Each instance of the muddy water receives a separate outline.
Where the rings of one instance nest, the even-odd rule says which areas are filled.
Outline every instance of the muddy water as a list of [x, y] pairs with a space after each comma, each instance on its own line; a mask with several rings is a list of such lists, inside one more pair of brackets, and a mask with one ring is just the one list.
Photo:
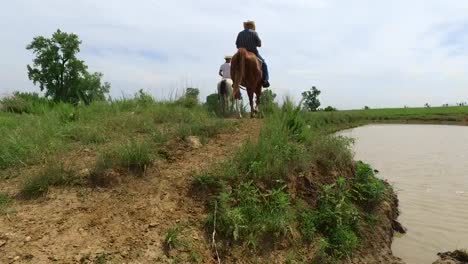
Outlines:
[[380, 171], [379, 176], [389, 181], [395, 188], [399, 197], [401, 214], [399, 220], [408, 230], [407, 234], [400, 237], [396, 237], [393, 243], [393, 252], [409, 264], [423, 264], [432, 263], [436, 258], [436, 252], [452, 250], [459, 248], [468, 248], [468, 127], [457, 126], [419, 125], [370, 125], [346, 131], [342, 134], [356, 138], [354, 149], [357, 159], [367, 162]]

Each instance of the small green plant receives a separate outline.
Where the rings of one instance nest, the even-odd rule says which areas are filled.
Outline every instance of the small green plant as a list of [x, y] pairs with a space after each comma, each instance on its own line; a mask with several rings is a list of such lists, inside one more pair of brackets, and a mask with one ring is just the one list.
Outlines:
[[206, 191], [211, 190], [215, 190], [221, 187], [221, 184], [218, 179], [214, 177], [209, 173], [205, 172], [196, 176], [195, 177], [193, 182], [194, 186], [197, 190]]
[[33, 199], [38, 198], [46, 194], [50, 186], [70, 186], [79, 185], [83, 182], [76, 175], [73, 170], [65, 168], [63, 164], [47, 164], [45, 168], [37, 174], [33, 176], [25, 181], [20, 192], [22, 196], [26, 199]]
[[203, 259], [202, 255], [197, 252], [193, 250], [190, 253], [190, 255], [189, 260], [193, 263], [203, 263]]
[[101, 253], [97, 255], [96, 258], [95, 262], [93, 263], [98, 264], [106, 264], [107, 262], [107, 254], [105, 253]]
[[166, 233], [164, 241], [164, 246], [167, 252], [168, 252], [173, 249], [175, 249], [179, 247], [186, 246], [186, 242], [181, 239], [180, 236], [184, 229], [183, 225], [178, 224], [177, 225], [167, 230]]

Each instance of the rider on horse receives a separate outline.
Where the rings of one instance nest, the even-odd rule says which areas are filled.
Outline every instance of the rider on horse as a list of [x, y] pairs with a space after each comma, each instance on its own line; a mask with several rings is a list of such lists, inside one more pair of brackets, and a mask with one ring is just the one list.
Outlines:
[[267, 65], [264, 59], [260, 55], [258, 51], [257, 47], [261, 47], [261, 41], [255, 29], [255, 21], [248, 21], [244, 23], [244, 30], [239, 33], [237, 38], [236, 43], [237, 48], [244, 48], [248, 51], [254, 53], [257, 57], [262, 63], [263, 80], [263, 84], [262, 86], [266, 88], [270, 86], [269, 81], [269, 75]]
[[232, 58], [232, 56], [225, 56], [225, 63], [224, 63], [220, 66], [219, 75], [224, 79], [231, 79], [231, 67], [230, 63]]

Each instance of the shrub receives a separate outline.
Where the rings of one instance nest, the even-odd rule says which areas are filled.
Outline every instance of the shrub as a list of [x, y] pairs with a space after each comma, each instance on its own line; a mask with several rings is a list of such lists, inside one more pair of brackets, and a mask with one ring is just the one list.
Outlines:
[[376, 178], [373, 170], [369, 165], [362, 162], [357, 162], [356, 169], [356, 174], [353, 183], [353, 198], [361, 205], [368, 209], [374, 209], [374, 207], [380, 203], [383, 198], [386, 191], [386, 187], [382, 180]]
[[351, 254], [352, 250], [357, 246], [358, 240], [355, 233], [359, 219], [359, 215], [356, 207], [352, 204], [349, 189], [345, 178], [339, 178], [335, 184], [325, 186], [317, 202], [317, 207], [314, 220], [318, 230], [324, 234], [328, 239], [328, 247], [327, 252], [334, 257], [338, 259]]
[[318, 199], [316, 217], [315, 221], [318, 229], [324, 233], [328, 234], [338, 227], [343, 226], [349, 226], [355, 229], [359, 218], [358, 212], [354, 205], [352, 204], [349, 190], [345, 178], [339, 178], [335, 184], [327, 185], [323, 186], [323, 190]]

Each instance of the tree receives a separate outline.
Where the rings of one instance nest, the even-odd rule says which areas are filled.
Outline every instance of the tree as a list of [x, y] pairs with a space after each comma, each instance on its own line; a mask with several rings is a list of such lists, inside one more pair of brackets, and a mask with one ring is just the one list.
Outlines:
[[197, 100], [198, 102], [199, 90], [198, 88], [186, 88], [185, 95], [185, 97], [189, 98], [193, 98]]
[[105, 94], [109, 92], [110, 84], [101, 82], [102, 74], [97, 72], [92, 74], [87, 71], [88, 68], [83, 61], [78, 59], [76, 55], [80, 51], [80, 47], [81, 42], [77, 35], [57, 30], [50, 39], [42, 36], [35, 37], [31, 43], [27, 46], [27, 50], [31, 50], [36, 57], [33, 61], [33, 65], [27, 65], [29, 79], [35, 84], [39, 84], [40, 90], [46, 90], [45, 97], [49, 97], [56, 101], [61, 101], [76, 104], [80, 102], [88, 104], [92, 101], [105, 99]]
[[364, 109], [365, 110], [369, 110], [371, 108], [369, 106], [365, 106]]
[[277, 95], [270, 90], [264, 90], [261, 96], [261, 101], [260, 103], [262, 112], [269, 114], [273, 113], [273, 112], [277, 106], [278, 105], [274, 102]]
[[319, 94], [320, 96], [321, 91], [319, 90], [314, 86], [313, 86], [310, 91], [306, 91], [302, 93], [303, 101], [304, 108], [309, 111], [317, 111], [317, 110], [320, 105], [320, 101], [318, 99]]
[[324, 108], [325, 113], [326, 112], [330, 112], [337, 111], [337, 109], [331, 106], [326, 106], [328, 107]]
[[217, 114], [219, 114], [219, 109], [218, 104], [219, 106], [218, 99], [218, 95], [217, 93], [213, 93], [206, 97], [206, 101], [205, 105], [207, 108], [209, 112], [213, 112]]
[[191, 108], [195, 107], [199, 102], [198, 95], [199, 97], [199, 89], [197, 88], [186, 88], [184, 95], [177, 100], [178, 103], [183, 105], [184, 107]]

